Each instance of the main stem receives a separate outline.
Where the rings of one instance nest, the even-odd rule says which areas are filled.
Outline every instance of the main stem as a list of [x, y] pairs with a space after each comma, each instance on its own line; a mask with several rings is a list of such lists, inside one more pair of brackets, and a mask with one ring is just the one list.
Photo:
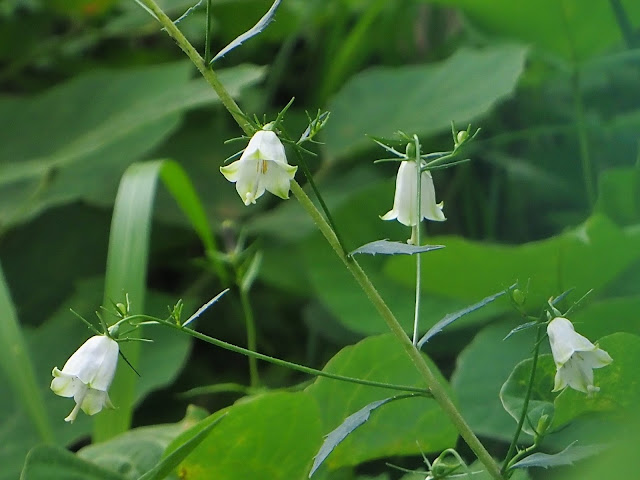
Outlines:
[[[419, 143], [416, 136], [416, 168], [417, 178], [416, 182], [417, 194], [417, 204], [416, 208], [417, 214], [417, 222], [414, 228], [415, 235], [411, 235], [414, 237], [416, 246], [421, 246], [421, 225], [422, 215], [421, 211], [422, 193], [421, 185], [422, 177], [420, 152], [419, 148]], [[412, 343], [414, 347], [417, 347], [419, 332], [420, 304], [421, 296], [421, 253], [416, 253], [416, 288], [415, 297], [414, 320], [413, 338]]]
[[291, 190], [302, 206], [312, 218], [336, 254], [353, 276], [369, 299], [381, 315], [394, 335], [398, 338], [403, 348], [414, 364], [430, 390], [434, 398], [455, 426], [464, 440], [484, 465], [491, 476], [497, 480], [504, 480], [500, 468], [473, 432], [460, 413], [443, 387], [433, 373], [420, 352], [416, 349], [398, 321], [358, 263], [352, 258], [345, 255], [333, 231], [323, 217], [297, 182], [292, 179], [291, 184]]
[[[253, 312], [247, 290], [240, 288], [240, 296], [246, 328], [247, 340], [247, 348], [252, 351], [257, 351], [257, 340], [256, 329]], [[249, 356], [248, 359], [249, 363], [250, 385], [252, 387], [257, 387], [259, 384], [259, 380], [256, 357]]]
[[[500, 468], [473, 432], [429, 367], [420, 352], [416, 349], [391, 311], [357, 262], [346, 255], [333, 230], [296, 181], [291, 180], [291, 190], [303, 207], [311, 217], [336, 253], [381, 315], [394, 335], [396, 336], [428, 386], [434, 398], [456, 427], [462, 437], [486, 468], [490, 475], [497, 480], [504, 480]], [[155, 15], [168, 33], [193, 62], [204, 77], [218, 95], [221, 101], [245, 133], [251, 134], [251, 128], [238, 106], [219, 81], [216, 74], [205, 64], [202, 58], [171, 20], [153, 0], [139, 0]], [[190, 333], [198, 338], [197, 332]]]

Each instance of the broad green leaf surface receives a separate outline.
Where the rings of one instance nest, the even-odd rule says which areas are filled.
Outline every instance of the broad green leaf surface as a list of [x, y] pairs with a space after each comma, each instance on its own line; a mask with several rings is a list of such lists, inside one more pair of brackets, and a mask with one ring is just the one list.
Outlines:
[[49, 443], [55, 441], [50, 420], [47, 416], [42, 395], [36, 380], [36, 376], [33, 363], [29, 354], [23, 332], [18, 320], [15, 308], [13, 304], [3, 271], [0, 265], [0, 363], [4, 370], [4, 374], [8, 381], [8, 391], [4, 394], [13, 396], [19, 404], [24, 405], [24, 411], [32, 424], [38, 432], [41, 441]]
[[[508, 0], [484, 0], [480, 2], [473, 0], [430, 0], [436, 3], [461, 8], [474, 24], [489, 32], [511, 39], [525, 42], [563, 57], [567, 60], [582, 60], [603, 52], [610, 47], [622, 44], [622, 36], [609, 0], [590, 0], [587, 5], [583, 0], [543, 0], [535, 2], [515, 2]], [[621, 4], [625, 10], [632, 25], [637, 29], [640, 24], [640, 4], [633, 0], [621, 0]]]
[[[516, 364], [532, 355], [535, 338], [535, 330], [529, 329], [515, 334], [507, 340], [502, 340], [516, 324], [515, 321], [507, 321], [484, 327], [458, 357], [456, 369], [451, 377], [451, 385], [456, 395], [461, 412], [476, 434], [509, 442], [517, 424], [503, 408], [499, 398], [500, 389], [511, 373]], [[543, 351], [548, 351], [548, 344], [544, 341], [541, 346]]]
[[524, 67], [526, 52], [525, 47], [512, 45], [499, 45], [480, 50], [460, 49], [445, 61], [433, 64], [392, 68], [380, 67], [367, 70], [354, 76], [331, 100], [328, 110], [332, 112], [330, 121], [325, 129], [324, 139], [329, 156], [332, 160], [373, 145], [365, 136], [390, 137], [398, 130], [423, 136], [435, 134], [449, 129], [451, 121], [464, 125], [486, 113], [498, 102], [510, 96]]
[[[0, 222], [10, 225], [26, 220], [44, 209], [79, 199], [112, 199], [119, 177], [127, 166], [147, 152], [176, 129], [185, 110], [217, 102], [217, 97], [202, 80], [190, 80], [190, 64], [180, 62], [160, 66], [146, 67], [123, 72], [99, 71], [86, 74], [32, 98], [0, 98]], [[243, 87], [258, 80], [261, 75], [261, 68], [241, 66], [220, 77], [234, 95]]]
[[640, 165], [635, 167], [610, 169], [603, 172], [599, 178], [599, 197], [594, 211], [604, 214], [621, 225], [627, 225], [640, 223]]
[[226, 414], [225, 418], [213, 429], [209, 435], [177, 468], [178, 476], [190, 480], [236, 480], [240, 478], [265, 478], [276, 480], [305, 479], [313, 457], [320, 445], [322, 438], [320, 416], [317, 405], [312, 396], [304, 392], [290, 393], [270, 393], [242, 399], [232, 406], [218, 412], [177, 438], [168, 448], [167, 453], [172, 451], [222, 414]]
[[590, 398], [581, 393], [566, 388], [555, 400], [556, 414], [553, 424], [560, 426], [588, 412], [610, 412], [614, 415], [622, 416], [626, 410], [635, 409], [640, 402], [640, 383], [637, 379], [637, 367], [640, 361], [640, 337], [626, 333], [615, 333], [598, 340], [599, 346], [610, 354], [613, 359], [611, 364], [600, 369], [594, 370], [595, 385], [601, 390]]
[[[556, 394], [552, 393], [556, 369], [551, 354], [539, 355], [537, 368], [535, 374], [532, 391], [527, 411], [527, 419], [523, 425], [523, 431], [534, 436], [534, 430], [537, 426], [540, 419], [543, 415], [553, 417], [554, 410], [553, 401]], [[500, 399], [506, 411], [512, 416], [516, 423], [520, 420], [532, 367], [532, 359], [530, 358], [519, 363], [514, 369], [500, 391]]]
[[[325, 468], [332, 470], [387, 456], [417, 454], [422, 450], [426, 452], [434, 452], [453, 446], [457, 437], [456, 430], [443, 414], [434, 400], [425, 398], [410, 398], [386, 405], [372, 416], [369, 421], [351, 434], [337, 446], [325, 462]], [[324, 371], [366, 379], [410, 385], [424, 386], [414, 366], [396, 339], [390, 334], [367, 338], [356, 344], [343, 349], [326, 364]], [[324, 435], [338, 427], [350, 415], [371, 403], [389, 397], [388, 390], [318, 378], [306, 391], [319, 403]], [[436, 367], [429, 361], [433, 369], [437, 371]]]
[[[473, 301], [498, 291], [517, 281], [530, 281], [529, 305], [540, 305], [550, 297], [557, 295], [568, 288], [575, 287], [578, 296], [593, 288], [597, 291], [613, 280], [640, 257], [640, 232], [624, 231], [603, 216], [592, 216], [578, 227], [552, 238], [516, 246], [483, 243], [452, 236], [430, 238], [433, 243], [446, 245], [446, 248], [429, 256], [429, 267], [424, 270], [423, 287], [426, 292], [444, 296], [449, 296]], [[411, 260], [401, 257], [388, 258], [386, 272], [397, 281], [410, 285], [413, 266]]]
[[584, 336], [590, 339], [598, 339], [610, 334], [617, 332], [625, 332], [640, 335], [640, 296], [628, 297], [610, 298], [587, 305], [583, 308], [578, 309], [571, 317], [577, 331]]
[[20, 477], [20, 480], [126, 480], [122, 476], [100, 467], [78, 457], [72, 453], [60, 447], [46, 445], [42, 445], [35, 448], [30, 452], [26, 460], [25, 467]]
[[206, 411], [190, 406], [184, 419], [176, 424], [156, 425], [133, 429], [105, 442], [90, 445], [81, 449], [77, 455], [85, 460], [121, 475], [128, 480], [135, 480], [153, 468], [160, 460], [166, 448], [173, 439], [182, 432], [188, 429], [207, 416]]
[[[70, 307], [89, 320], [95, 319], [94, 313], [102, 298], [102, 280], [91, 280], [80, 283], [74, 295], [65, 301], [58, 311], [39, 328], [25, 330], [28, 350], [34, 364], [37, 385], [44, 400], [47, 415], [51, 421], [58, 444], [68, 445], [90, 434], [92, 418], [81, 413], [72, 425], [62, 421], [72, 408], [73, 400], [56, 396], [50, 389], [51, 371], [54, 366], [61, 368], [65, 361], [91, 334], [83, 323], [68, 311]], [[134, 401], [138, 403], [151, 391], [172, 382], [183, 365], [189, 350], [190, 342], [189, 337], [176, 334], [169, 329], [147, 329], [147, 337], [155, 341], [151, 344], [144, 344], [139, 369], [142, 375]], [[0, 444], [4, 446], [0, 451], [0, 480], [15, 480], [24, 464], [25, 455], [35, 445], [41, 442], [36, 431], [32, 426], [21, 403], [16, 402], [12, 395], [0, 395]], [[147, 310], [150, 314], [165, 315], [167, 305], [173, 302], [172, 298], [150, 292]], [[0, 372], [0, 384], [7, 383], [4, 374]]]

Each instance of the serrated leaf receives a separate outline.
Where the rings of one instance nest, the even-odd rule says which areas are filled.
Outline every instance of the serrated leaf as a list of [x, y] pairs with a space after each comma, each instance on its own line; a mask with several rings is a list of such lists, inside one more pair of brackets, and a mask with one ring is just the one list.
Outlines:
[[314, 462], [308, 477], [310, 478], [334, 449], [340, 443], [352, 432], [366, 422], [369, 418], [372, 411], [391, 401], [397, 400], [414, 396], [415, 395], [399, 395], [372, 402], [346, 418], [339, 426], [327, 435], [323, 444], [314, 458]]
[[374, 255], [378, 254], [387, 255], [394, 255], [398, 254], [407, 255], [411, 255], [445, 248], [445, 245], [426, 245], [418, 246], [409, 244], [402, 242], [397, 242], [391, 241], [384, 239], [386, 240], [379, 240], [365, 244], [348, 254], [352, 256], [356, 254], [367, 254]]
[[555, 454], [535, 453], [512, 465], [510, 469], [537, 467], [545, 468], [561, 466], [572, 465], [577, 461], [581, 460], [602, 452], [606, 447], [593, 445], [587, 446], [575, 446], [576, 441], [562, 451]]
[[260, 20], [250, 29], [237, 37], [229, 44], [216, 54], [210, 63], [212, 64], [216, 60], [235, 48], [239, 46], [247, 40], [257, 35], [263, 31], [274, 18], [276, 10], [281, 2], [281, 0], [275, 0], [275, 1], [270, 8]]
[[419, 341], [417, 345], [419, 349], [431, 338], [452, 323], [465, 315], [477, 310], [492, 302], [506, 293], [511, 289], [515, 288], [515, 284], [508, 289], [487, 297], [486, 297], [479, 302], [461, 310], [447, 315], [434, 325], [427, 332]]

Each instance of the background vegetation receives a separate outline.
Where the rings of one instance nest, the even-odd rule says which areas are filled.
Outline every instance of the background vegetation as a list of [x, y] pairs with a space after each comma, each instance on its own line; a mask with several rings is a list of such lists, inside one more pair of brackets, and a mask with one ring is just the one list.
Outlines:
[[[265, 195], [256, 205], [246, 208], [218, 170], [226, 158], [245, 146], [241, 142], [223, 143], [242, 133], [189, 62], [156, 22], [132, 0], [4, 0], [0, 7], [0, 253], [3, 273], [0, 383], [0, 480], [17, 478], [29, 449], [46, 440], [77, 449], [87, 445], [93, 419], [84, 416], [71, 426], [62, 422], [70, 403], [48, 391], [52, 366], [60, 366], [89, 334], [68, 308], [90, 318], [105, 298], [120, 301], [128, 291], [135, 309], [160, 316], [181, 297], [189, 314], [241, 276], [259, 254], [259, 270], [249, 296], [257, 327], [257, 351], [314, 367], [350, 375], [403, 384], [420, 383], [381, 320], [296, 202]], [[527, 305], [538, 309], [548, 297], [575, 287], [575, 300], [591, 288], [596, 289], [573, 319], [581, 333], [594, 340], [617, 331], [640, 335], [640, 88], [640, 3], [630, 0], [544, 0], [525, 2], [502, 0], [284, 0], [269, 29], [216, 63], [222, 80], [246, 112], [271, 119], [294, 96], [285, 125], [295, 138], [307, 125], [305, 110], [327, 109], [332, 113], [310, 165], [349, 249], [380, 238], [407, 239], [407, 228], [378, 218], [392, 206], [394, 165], [371, 163], [385, 154], [365, 134], [388, 137], [398, 130], [419, 134], [425, 152], [450, 149], [450, 120], [463, 129], [470, 121], [483, 129], [465, 153], [473, 162], [434, 174], [438, 198], [444, 200], [447, 222], [428, 225], [429, 241], [447, 248], [424, 256], [423, 329], [447, 315], [519, 281], [528, 287]], [[352, 412], [384, 395], [374, 390], [309, 377], [260, 362], [260, 383], [250, 386], [248, 359], [158, 328], [144, 333], [156, 342], [141, 347], [133, 426], [143, 426], [104, 450], [98, 444], [81, 449], [78, 456], [135, 478], [152, 466], [179, 431], [248, 394], [199, 449], [180, 466], [194, 478], [305, 478], [322, 438]], [[502, 340], [519, 320], [505, 298], [455, 324], [426, 349], [450, 385], [464, 416], [497, 456], [504, 453], [516, 425], [499, 401], [498, 392], [516, 364], [530, 355], [532, 337], [528, 332]], [[456, 433], [435, 406], [416, 398], [387, 408], [335, 450], [318, 476], [334, 479], [398, 478], [380, 459], [419, 469], [419, 452], [435, 453], [456, 444]], [[415, 278], [413, 259], [375, 256], [361, 262], [408, 331], [411, 327]], [[186, 181], [172, 163], [140, 168], [128, 202], [131, 215], [114, 238], [113, 208], [121, 176], [135, 162], [171, 158], [186, 171], [204, 205], [208, 226], [198, 232], [175, 204]], [[263, 0], [213, 1], [212, 51], [217, 51], [255, 23], [271, 5]], [[198, 321], [198, 330], [238, 345], [247, 345], [241, 297], [236, 287]], [[124, 267], [105, 281], [110, 230], [113, 250], [140, 239]], [[205, 14], [201, 8], [178, 24], [192, 43], [203, 51]], [[638, 385], [625, 385], [625, 394], [587, 404], [585, 411], [605, 411], [613, 400], [623, 407], [638, 404]], [[166, 0], [159, 2], [174, 19], [186, 11], [194, 1]], [[587, 436], [601, 425], [590, 416], [571, 426]], [[551, 450], [575, 433], [570, 427], [548, 443]], [[625, 354], [632, 366], [640, 351], [632, 341]], [[305, 396], [285, 391], [307, 380]], [[30, 374], [41, 391], [28, 391]], [[34, 415], [40, 398], [47, 415]], [[223, 275], [212, 259], [225, 259]]]

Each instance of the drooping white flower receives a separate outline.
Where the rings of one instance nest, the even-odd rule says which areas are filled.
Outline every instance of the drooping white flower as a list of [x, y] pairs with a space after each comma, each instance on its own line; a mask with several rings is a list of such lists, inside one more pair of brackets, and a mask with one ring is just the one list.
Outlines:
[[[404, 225], [413, 227], [418, 224], [417, 193], [417, 180], [418, 164], [414, 161], [401, 161], [396, 180], [396, 185], [393, 208], [380, 218], [384, 220], [392, 220], [396, 219]], [[447, 220], [442, 211], [443, 203], [436, 203], [434, 184], [430, 172], [424, 170], [421, 177], [421, 206], [420, 210], [421, 216], [420, 222], [424, 218], [435, 221], [442, 221]]]
[[246, 205], [255, 204], [257, 199], [264, 194], [265, 190], [286, 200], [289, 195], [290, 183], [296, 173], [297, 167], [289, 165], [287, 161], [284, 146], [268, 124], [254, 134], [250, 140], [240, 159], [219, 169], [228, 181], [236, 183], [236, 190]]
[[576, 390], [589, 394], [599, 391], [598, 387], [594, 386], [594, 380], [593, 369], [604, 367], [613, 361], [609, 354], [592, 343], [586, 338], [576, 332], [573, 325], [568, 319], [561, 317], [556, 317], [547, 325], [547, 331], [555, 364], [557, 369], [553, 391], [559, 391], [568, 386]]
[[51, 383], [51, 390], [58, 395], [65, 397], [73, 397], [76, 404], [71, 413], [64, 419], [68, 422], [73, 422], [81, 408], [87, 415], [94, 415], [105, 407], [114, 408], [107, 393], [113, 379], [116, 369], [119, 351], [118, 342], [104, 335], [98, 335], [90, 338], [68, 359], [61, 372], [56, 366], [52, 372], [54, 378]]

